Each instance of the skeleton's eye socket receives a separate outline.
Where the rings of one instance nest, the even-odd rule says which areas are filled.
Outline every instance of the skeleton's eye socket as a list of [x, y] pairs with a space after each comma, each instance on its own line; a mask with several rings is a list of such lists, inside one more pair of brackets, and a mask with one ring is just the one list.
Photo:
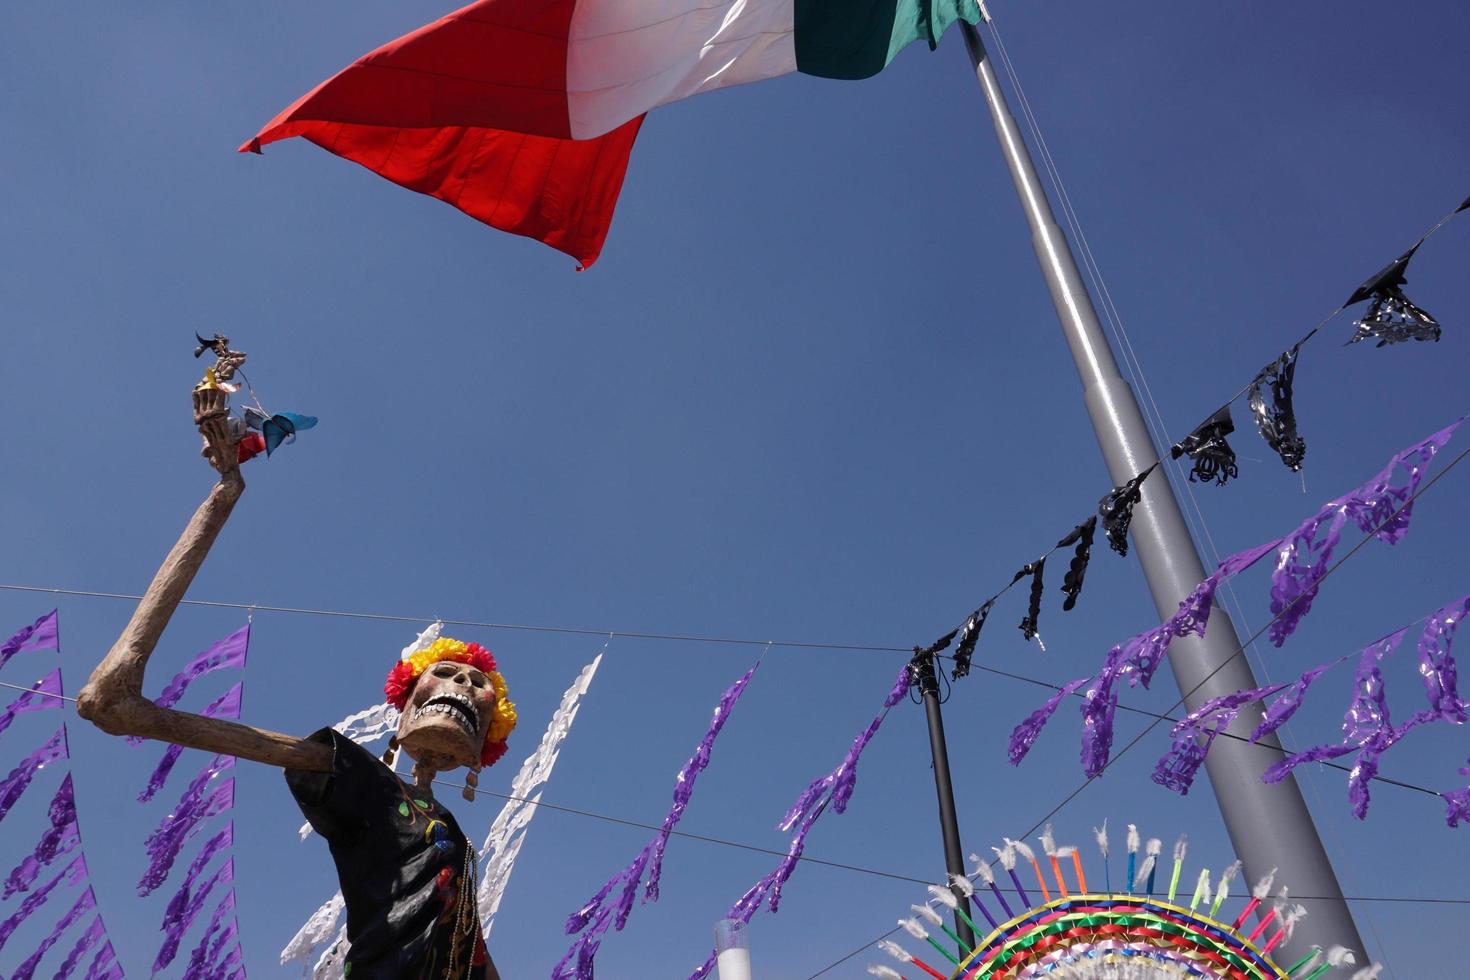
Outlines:
[[449, 663], [442, 663], [435, 667], [433, 671], [434, 675], [441, 678], [448, 678], [454, 676], [458, 669], [456, 665]]
[[480, 689], [485, 688], [488, 684], [488, 678], [483, 674], [477, 671], [470, 672], [470, 681], [473, 687]]

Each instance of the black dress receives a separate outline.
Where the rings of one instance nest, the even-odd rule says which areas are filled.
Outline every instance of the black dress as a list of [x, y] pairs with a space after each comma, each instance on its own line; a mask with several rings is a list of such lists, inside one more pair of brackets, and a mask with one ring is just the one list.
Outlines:
[[291, 792], [314, 830], [328, 842], [337, 870], [346, 909], [349, 947], [343, 974], [353, 980], [498, 980], [480, 933], [475, 897], [476, 853], [452, 815], [431, 797], [403, 781], [368, 751], [330, 728], [315, 732], [309, 739], [332, 746], [334, 755], [332, 773], [288, 769], [284, 774]]

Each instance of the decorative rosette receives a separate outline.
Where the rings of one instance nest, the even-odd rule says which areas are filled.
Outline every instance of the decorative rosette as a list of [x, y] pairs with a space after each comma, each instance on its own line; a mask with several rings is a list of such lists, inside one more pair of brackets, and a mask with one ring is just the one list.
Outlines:
[[[1151, 837], [1145, 845], [1135, 825], [1128, 825], [1126, 852], [1110, 864], [1107, 826], [1094, 830], [1101, 861], [1088, 875], [1078, 847], [1058, 845], [1049, 823], [1039, 838], [1040, 849], [1005, 837], [994, 862], [971, 853], [972, 874], [951, 874], [947, 883], [928, 885], [929, 902], [909, 906], [914, 915], [897, 920], [904, 933], [928, 947], [921, 955], [886, 939], [878, 947], [909, 968], [937, 980], [1114, 980], [1318, 980], [1330, 972], [1356, 964], [1353, 952], [1341, 946], [1296, 951], [1291, 962], [1278, 960], [1307, 909], [1288, 900], [1285, 887], [1273, 900], [1274, 869], [1241, 896], [1246, 904], [1236, 912], [1224, 911], [1231, 884], [1242, 869], [1237, 860], [1213, 876], [1208, 867], [1183, 877], [1188, 847], [1184, 834], [1174, 846], [1172, 868], [1161, 864], [1163, 841]], [[867, 972], [880, 977], [906, 977], [888, 965], [872, 964]], [[1352, 974], [1352, 980], [1373, 980], [1380, 967], [1371, 966]], [[1003, 872], [1012, 886], [1003, 890], [997, 880]]]

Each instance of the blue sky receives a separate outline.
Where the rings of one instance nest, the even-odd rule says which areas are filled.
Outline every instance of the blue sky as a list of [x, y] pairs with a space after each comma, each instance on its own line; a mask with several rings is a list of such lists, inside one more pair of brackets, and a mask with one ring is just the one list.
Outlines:
[[[983, 105], [957, 34], [862, 84], [792, 77], [659, 109], [643, 129], [604, 255], [589, 273], [541, 245], [499, 233], [300, 142], [239, 156], [233, 149], [283, 106], [357, 55], [444, 12], [428, 0], [306, 4], [8, 6], [0, 18], [0, 289], [7, 323], [0, 377], [6, 404], [3, 583], [139, 593], [210, 482], [187, 411], [193, 331], [229, 333], [267, 406], [321, 416], [296, 445], [247, 467], [248, 492], [190, 595], [231, 602], [566, 627], [904, 647], [933, 640], [1088, 513], [1108, 483]], [[1176, 439], [1468, 193], [1463, 5], [997, 4], [1000, 24], [1168, 429]], [[1343, 348], [1350, 320], [1342, 316], [1302, 354], [1296, 399], [1308, 451], [1304, 489], [1238, 417], [1239, 483], [1191, 492], [1222, 554], [1277, 536], [1465, 409], [1466, 222], [1450, 224], [1413, 262], [1408, 292], [1446, 325], [1441, 344]], [[785, 845], [774, 824], [806, 782], [833, 767], [887, 692], [901, 653], [774, 648], [726, 728], [681, 829], [774, 849]], [[716, 699], [760, 648], [614, 637], [544, 799], [561, 805], [656, 824]], [[1467, 591], [1462, 469], [1426, 496], [1402, 545], [1369, 545], [1332, 580], [1291, 642], [1252, 655], [1259, 676], [1279, 680], [1357, 647]], [[1020, 769], [1005, 764], [1005, 736], [1046, 690], [979, 673], [959, 684], [945, 707], [964, 843], [973, 850], [1024, 830], [1079, 782], [1075, 714], [1064, 709]], [[415, 624], [257, 613], [244, 719], [303, 734], [369, 703]], [[1302, 786], [1349, 895], [1465, 899], [1470, 860], [1434, 797], [1382, 785], [1365, 822], [1348, 816], [1341, 772], [1307, 773]], [[851, 809], [817, 825], [808, 855], [931, 880], [944, 871], [921, 710], [901, 703], [865, 755]], [[535, 819], [490, 942], [506, 977], [543, 976], [566, 947], [560, 923], [645, 843], [647, 831], [546, 811]], [[132, 803], [156, 756], [71, 723], [77, 794], [99, 899], [125, 967], [140, 974], [156, 948], [160, 902], [133, 898], [145, 835], [164, 810]], [[300, 819], [277, 772], [241, 765], [236, 840], [241, 930], [251, 973], [274, 977], [277, 951], [335, 884], [325, 848], [295, 840]], [[608, 977], [683, 976], [706, 955], [712, 922], [775, 861], [768, 855], [684, 839], [670, 843], [661, 902], [640, 908], [597, 958]], [[879, 876], [805, 865], [751, 934], [760, 976], [805, 978], [887, 929], [923, 889]], [[1022, 596], [997, 607], [977, 660], [1054, 683], [1091, 672], [1110, 645], [1156, 622], [1137, 563], [1099, 549], [1076, 611], [1043, 610], [1044, 655], [1018, 635]], [[1168, 739], [1159, 729], [1057, 816], [1059, 840], [1083, 842], [1103, 817], [1167, 839], [1188, 830], [1193, 858], [1218, 867], [1229, 855], [1208, 783], [1179, 799], [1147, 780]], [[603, 647], [599, 635], [459, 629], [497, 652], [523, 717], [509, 757], [482, 784], [502, 792], [574, 674]], [[1464, 922], [1464, 906], [1358, 901], [1358, 925], [1393, 977], [1455, 977], [1435, 937]], [[128, 618], [126, 601], [61, 597], [64, 670], [73, 693]], [[1419, 731], [1386, 759], [1383, 774], [1440, 790], [1464, 784], [1464, 730]], [[192, 607], [176, 616], [150, 672], [150, 690], [245, 613]], [[1333, 738], [1350, 677], [1325, 677], [1287, 736], [1297, 746]], [[7, 819], [3, 860], [19, 860], [52, 788], [41, 783]], [[1236, 585], [1243, 627], [1266, 622], [1268, 576], [1260, 567]], [[19, 627], [55, 604], [48, 596], [3, 591], [0, 622]], [[7, 758], [45, 737], [56, 716], [33, 715], [6, 733]], [[1406, 656], [1389, 679], [1392, 704], [1418, 707], [1419, 686]], [[453, 808], [478, 838], [498, 807], [485, 799]], [[1163, 711], [1175, 698], [1164, 682], [1124, 702]], [[39, 659], [0, 678], [24, 684], [51, 667]], [[24, 957], [26, 931], [0, 954], [0, 971]], [[857, 977], [872, 951], [827, 974]]]

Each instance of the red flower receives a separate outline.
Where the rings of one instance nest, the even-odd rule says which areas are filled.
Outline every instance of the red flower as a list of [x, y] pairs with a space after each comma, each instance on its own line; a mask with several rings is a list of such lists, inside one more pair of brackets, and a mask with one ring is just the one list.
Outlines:
[[400, 660], [390, 671], [385, 683], [384, 691], [387, 702], [400, 711], [404, 709], [410, 692], [416, 680], [411, 664]]
[[482, 749], [481, 760], [481, 768], [488, 768], [500, 759], [508, 750], [507, 741], [491, 742], [487, 740]]

